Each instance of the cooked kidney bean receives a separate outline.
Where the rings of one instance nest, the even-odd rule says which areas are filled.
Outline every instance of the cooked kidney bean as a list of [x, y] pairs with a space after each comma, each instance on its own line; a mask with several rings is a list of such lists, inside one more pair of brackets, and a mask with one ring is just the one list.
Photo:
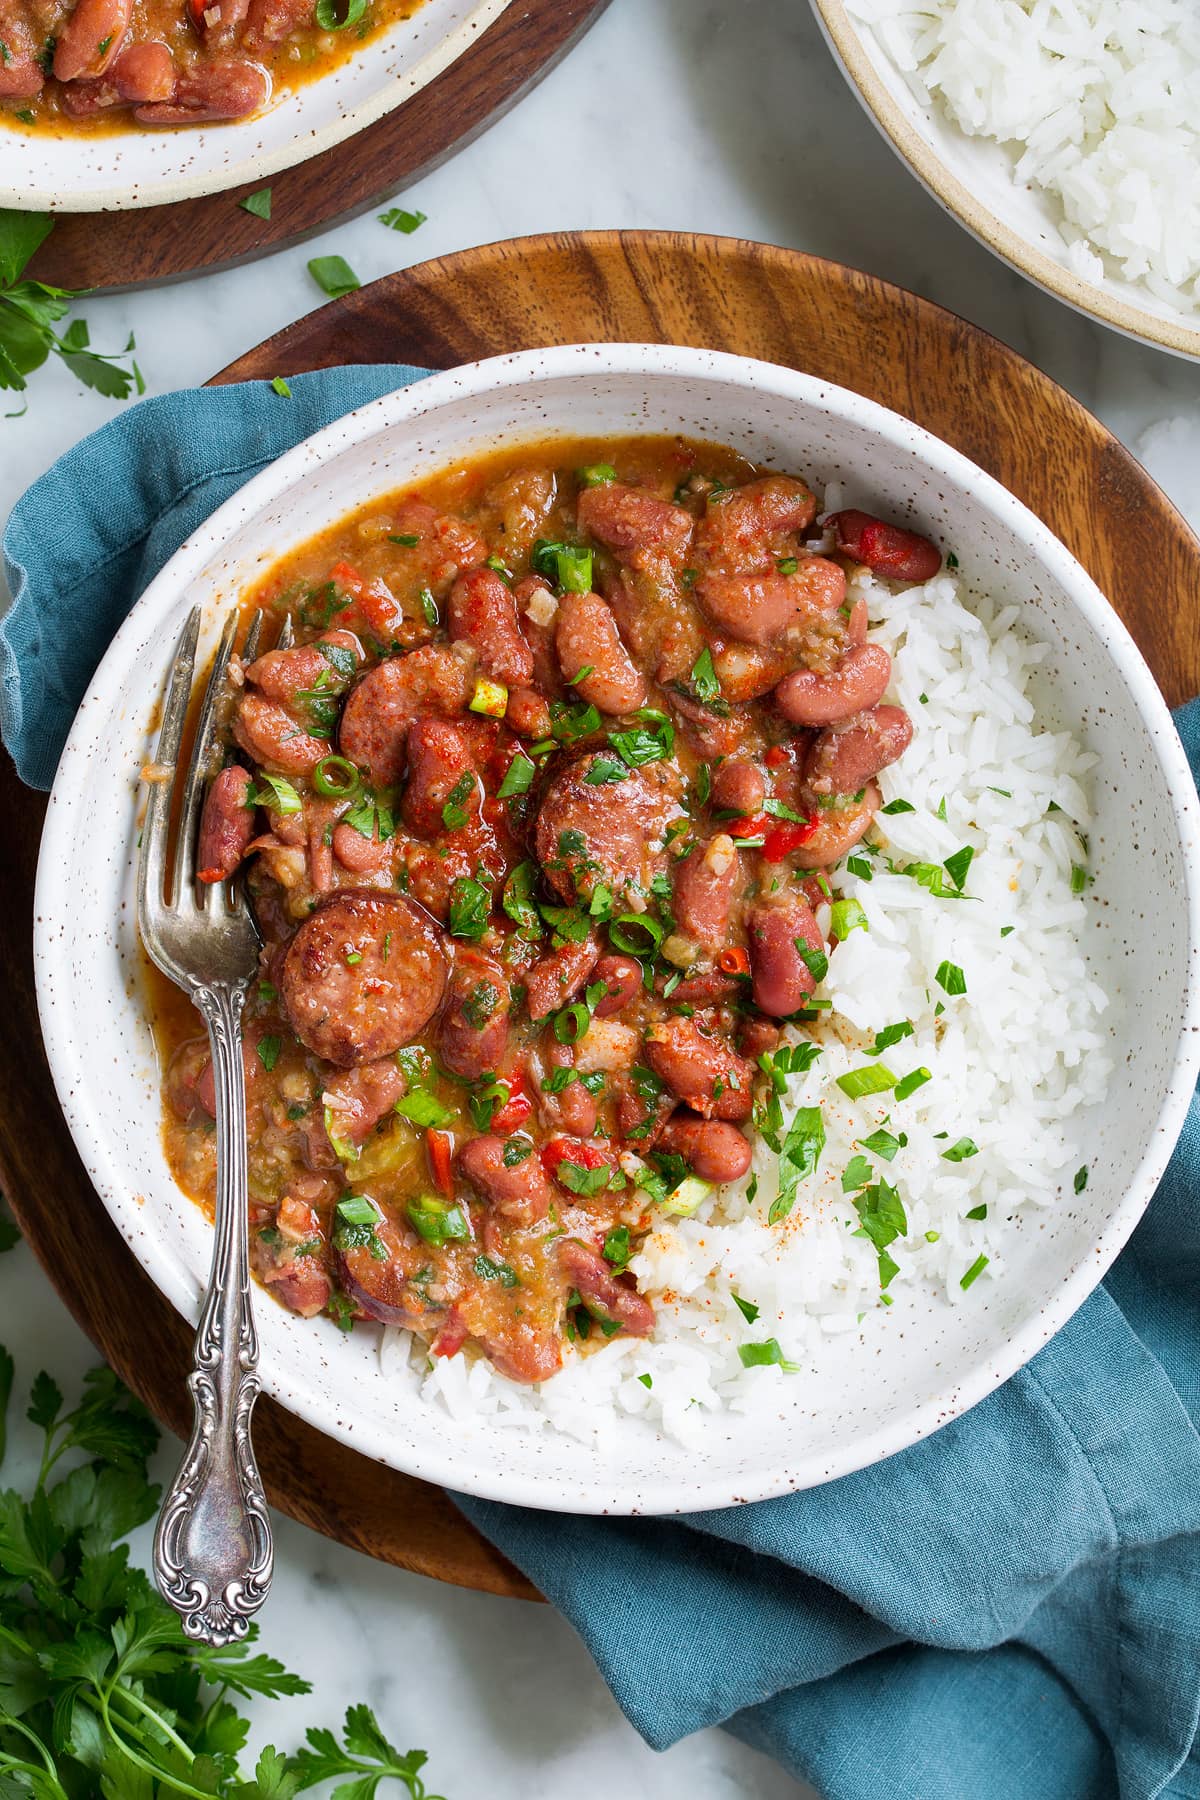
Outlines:
[[110, 69], [110, 78], [122, 101], [128, 104], [137, 104], [170, 99], [175, 89], [176, 71], [169, 47], [160, 40], [128, 43]]
[[733, 641], [713, 649], [713, 664], [725, 702], [743, 703], [755, 700], [772, 691], [777, 685], [796, 665], [796, 656], [790, 651]]
[[592, 980], [606, 982], [608, 991], [593, 1008], [595, 1017], [604, 1019], [618, 1015], [633, 1003], [643, 988], [641, 965], [634, 958], [620, 954], [606, 954], [596, 963]]
[[754, 1067], [738, 1055], [724, 1038], [704, 1034], [692, 1019], [673, 1017], [651, 1027], [646, 1037], [647, 1063], [681, 1101], [705, 1117], [739, 1121], [751, 1116]]
[[531, 688], [515, 688], [510, 691], [506, 708], [505, 719], [511, 730], [519, 736], [533, 740], [539, 740], [550, 736], [552, 720], [548, 704], [541, 694]]
[[533, 655], [521, 631], [513, 593], [497, 572], [487, 568], [476, 568], [458, 578], [451, 592], [447, 620], [451, 640], [466, 642], [476, 651], [482, 671], [489, 677], [510, 687], [526, 686], [533, 679]]
[[473, 691], [473, 658], [441, 646], [426, 646], [403, 656], [386, 659], [367, 672], [352, 688], [344, 704], [339, 735], [340, 748], [345, 755], [367, 771], [376, 786], [392, 786], [399, 782], [406, 765], [406, 742], [409, 725], [422, 712], [450, 719], [465, 712]]
[[343, 1287], [366, 1315], [385, 1324], [424, 1328], [442, 1317], [440, 1309], [433, 1307], [416, 1282], [426, 1262], [422, 1244], [403, 1235], [388, 1219], [381, 1219], [374, 1229], [375, 1240], [385, 1253], [381, 1258], [372, 1244], [367, 1244], [337, 1251]]
[[748, 1172], [752, 1159], [751, 1145], [745, 1136], [735, 1125], [720, 1120], [706, 1120], [677, 1113], [666, 1122], [658, 1139], [658, 1148], [681, 1155], [695, 1176], [718, 1184], [738, 1180]]
[[646, 490], [615, 483], [584, 489], [577, 499], [577, 519], [580, 529], [599, 540], [635, 570], [649, 568], [662, 561], [681, 565], [691, 544], [694, 527], [692, 516], [683, 508], [660, 499]]
[[717, 950], [725, 944], [730, 928], [730, 918], [741, 876], [739, 857], [731, 837], [719, 832], [708, 843], [699, 845], [674, 866], [674, 914], [678, 930], [707, 950]]
[[622, 643], [612, 611], [598, 594], [564, 594], [557, 613], [556, 648], [562, 675], [583, 701], [595, 705], [601, 712], [616, 715], [633, 711], [646, 703], [646, 684]]
[[850, 650], [835, 669], [825, 675], [805, 668], [788, 675], [775, 689], [775, 705], [790, 722], [812, 727], [834, 724], [875, 705], [882, 699], [891, 677], [891, 656], [881, 645], [865, 644]]
[[573, 1079], [553, 1094], [547, 1087], [553, 1069], [574, 1069], [575, 1056], [574, 1047], [551, 1040], [543, 1051], [536, 1048], [531, 1052], [527, 1064], [530, 1081], [536, 1096], [539, 1120], [547, 1129], [582, 1138], [590, 1138], [595, 1130], [599, 1111], [597, 1099], [579, 1080]]
[[589, 1311], [611, 1323], [618, 1325], [631, 1336], [646, 1336], [653, 1330], [655, 1317], [652, 1306], [627, 1282], [615, 1276], [599, 1252], [576, 1239], [566, 1238], [559, 1245], [560, 1261]]
[[243, 750], [264, 768], [276, 773], [306, 775], [330, 752], [329, 742], [305, 732], [286, 708], [253, 689], [247, 689], [242, 693], [232, 726], [234, 737]]
[[868, 782], [901, 756], [912, 741], [913, 727], [908, 715], [899, 706], [879, 705], [820, 732], [809, 753], [805, 769], [805, 782], [814, 794], [821, 796], [854, 794], [865, 788]]
[[120, 54], [133, 12], [132, 0], [78, 0], [70, 17], [59, 30], [54, 46], [53, 71], [56, 80], [66, 83], [80, 78], [94, 79], [101, 75]]
[[[463, 727], [445, 720], [425, 717], [413, 721], [408, 733], [408, 774], [402, 804], [402, 813], [409, 830], [423, 837], [435, 837], [448, 828], [443, 810], [449, 803], [470, 818], [479, 814], [483, 789], [475, 770], [471, 744]], [[451, 795], [460, 796], [451, 803]]]
[[7, 61], [0, 61], [0, 99], [26, 100], [37, 98], [45, 84], [46, 76], [28, 35], [15, 19], [11, 23], [0, 21], [9, 55]]
[[786, 889], [781, 895], [756, 905], [750, 914], [748, 932], [754, 1003], [768, 1017], [785, 1018], [799, 1010], [818, 984], [803, 957], [801, 947], [811, 952], [824, 952], [824, 943], [813, 912], [801, 893]]
[[875, 574], [891, 580], [923, 583], [939, 573], [942, 561], [941, 553], [929, 539], [920, 534], [882, 521], [867, 513], [852, 509], [831, 515], [827, 522], [835, 531], [838, 548], [845, 554], [869, 567]]
[[796, 573], [785, 574], [777, 571], [744, 575], [713, 572], [702, 577], [694, 591], [705, 613], [720, 630], [744, 642], [767, 646], [777, 645], [781, 639], [808, 626], [815, 618], [836, 612], [845, 599], [846, 577], [838, 564], [816, 554], [799, 557]]
[[508, 1043], [510, 991], [505, 974], [495, 961], [468, 947], [458, 949], [439, 1025], [439, 1046], [442, 1065], [466, 1081], [477, 1081], [486, 1073], [493, 1073], [501, 1066]]
[[881, 792], [875, 782], [868, 782], [861, 801], [843, 801], [835, 808], [821, 811], [817, 828], [804, 842], [791, 853], [791, 860], [803, 869], [824, 869], [834, 865], [865, 835], [881, 805]]
[[324, 1107], [328, 1109], [330, 1131], [340, 1141], [361, 1144], [384, 1117], [391, 1113], [395, 1103], [406, 1091], [406, 1080], [393, 1055], [340, 1072], [326, 1080], [322, 1098]]
[[280, 997], [298, 1037], [312, 1053], [343, 1068], [375, 1060], [409, 1043], [426, 1025], [441, 1002], [447, 979], [446, 957], [437, 931], [428, 919], [403, 896], [349, 888], [330, 897], [303, 922], [287, 946], [279, 974]]
[[761, 812], [766, 793], [765, 778], [760, 768], [750, 761], [738, 759], [722, 763], [713, 771], [711, 779], [711, 799], [713, 807], [721, 812], [729, 812], [742, 816], [752, 816]]
[[363, 658], [362, 644], [352, 632], [338, 630], [324, 633], [310, 644], [264, 653], [245, 668], [245, 679], [269, 698], [290, 706], [306, 694], [337, 696], [348, 686]]
[[588, 774], [596, 770], [596, 755], [587, 755], [570, 764], [550, 780], [538, 816], [535, 832], [536, 855], [551, 885], [567, 900], [590, 897], [598, 883], [606, 885], [622, 903], [631, 885], [648, 892], [654, 878], [666, 870], [662, 839], [669, 824], [683, 813], [678, 800], [678, 773], [661, 761], [631, 772], [617, 784], [588, 782]]
[[571, 1002], [590, 978], [600, 956], [600, 947], [594, 935], [590, 934], [583, 941], [568, 942], [542, 956], [525, 975], [526, 1003], [531, 1019], [538, 1021]]
[[494, 1135], [482, 1135], [469, 1140], [458, 1152], [457, 1161], [462, 1174], [475, 1186], [494, 1209], [520, 1227], [530, 1227], [545, 1218], [555, 1197], [554, 1190], [537, 1155], [532, 1149], [520, 1160], [509, 1166], [504, 1161], [506, 1148], [519, 1140], [504, 1140]]
[[199, 65], [179, 74], [172, 100], [137, 106], [134, 115], [140, 123], [168, 125], [239, 119], [256, 111], [265, 103], [270, 91], [270, 79], [265, 70], [256, 63], [232, 60]]
[[281, 43], [294, 32], [311, 23], [313, 18], [314, 0], [249, 0], [247, 15], [248, 22], [243, 41], [249, 49]]
[[771, 476], [710, 496], [697, 536], [697, 547], [703, 555], [730, 573], [744, 573], [759, 569], [782, 547], [782, 540], [807, 530], [816, 516], [816, 499], [804, 483], [785, 476]]
[[208, 788], [201, 816], [196, 857], [197, 879], [210, 884], [228, 879], [239, 867], [255, 834], [255, 807], [248, 797], [254, 781], [247, 770], [237, 764], [231, 764], [220, 772]]
[[372, 826], [372, 835], [368, 836], [351, 825], [341, 822], [334, 826], [331, 843], [333, 854], [337, 861], [350, 872], [366, 876], [386, 875], [390, 881], [396, 850], [395, 838], [379, 839], [377, 821]]

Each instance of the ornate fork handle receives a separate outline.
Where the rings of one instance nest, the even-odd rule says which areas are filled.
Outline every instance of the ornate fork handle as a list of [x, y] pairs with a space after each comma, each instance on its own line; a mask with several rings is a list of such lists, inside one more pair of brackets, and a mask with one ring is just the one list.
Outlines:
[[192, 984], [191, 993], [207, 1024], [215, 1080], [217, 1185], [214, 1251], [208, 1290], [195, 1339], [193, 1371], [188, 1380], [194, 1406], [194, 1424], [185, 1456], [161, 1510], [155, 1542], [155, 1571], [162, 1594], [180, 1614], [186, 1635], [218, 1646], [246, 1635], [249, 1617], [264, 1603], [272, 1580], [273, 1548], [269, 1514], [251, 1443], [250, 1419], [259, 1390], [257, 1340], [251, 1313], [248, 1258], [248, 1179], [242, 1025], [245, 991], [241, 986]]

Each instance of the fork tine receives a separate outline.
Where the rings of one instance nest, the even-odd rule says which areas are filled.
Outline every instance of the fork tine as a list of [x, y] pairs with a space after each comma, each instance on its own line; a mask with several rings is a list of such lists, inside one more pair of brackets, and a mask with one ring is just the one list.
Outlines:
[[[137, 902], [139, 926], [149, 948], [156, 938], [155, 919], [162, 906], [171, 802], [178, 770], [169, 782], [152, 782], [139, 845]], [[158, 762], [175, 767], [187, 716], [202, 614], [197, 606], [189, 615], [177, 645], [164, 706], [156, 754]]]
[[277, 640], [276, 648], [282, 650], [290, 649], [293, 645], [295, 635], [293, 615], [287, 614]]
[[241, 653], [241, 658], [244, 664], [254, 660], [257, 655], [265, 615], [262, 609], [257, 609], [252, 618]]
[[239, 614], [234, 608], [227, 617], [202, 702], [184, 788], [178, 839], [172, 874], [170, 904], [176, 905], [184, 885], [194, 881], [195, 851], [199, 815], [210, 770], [214, 734], [216, 702], [223, 687], [239, 623]]

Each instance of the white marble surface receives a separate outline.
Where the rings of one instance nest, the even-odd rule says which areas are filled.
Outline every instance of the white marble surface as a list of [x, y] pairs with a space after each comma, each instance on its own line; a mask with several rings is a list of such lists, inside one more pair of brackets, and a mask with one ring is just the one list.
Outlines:
[[[84, 308], [95, 344], [108, 349], [134, 331], [151, 393], [196, 383], [321, 300], [304, 267], [308, 255], [340, 251], [365, 282], [405, 263], [504, 236], [571, 227], [675, 227], [773, 240], [844, 261], [919, 291], [991, 330], [1066, 385], [1132, 448], [1189, 518], [1200, 527], [1200, 369], [1133, 344], [1076, 316], [1008, 271], [948, 220], [895, 160], [843, 86], [802, 0], [617, 0], [571, 57], [523, 104], [462, 155], [400, 197], [429, 216], [412, 239], [384, 230], [372, 215], [244, 269], [144, 294], [89, 299]], [[316, 1682], [318, 1698], [268, 1707], [260, 1726], [281, 1741], [294, 1741], [307, 1723], [334, 1719], [356, 1698], [370, 1699], [395, 1739], [431, 1750], [430, 1787], [452, 1799], [540, 1800], [575, 1790], [644, 1794], [656, 1800], [795, 1800], [803, 1791], [771, 1765], [720, 1732], [706, 1732], [656, 1758], [623, 1722], [572, 1630], [547, 1610], [460, 1592], [379, 1567], [280, 1520], [278, 1574], [264, 1633], [266, 1644]], [[54, 368], [34, 377], [27, 416], [0, 426], [0, 515], [39, 471], [114, 409]], [[0, 1334], [16, 1352], [25, 1379], [43, 1362], [66, 1382], [89, 1363], [88, 1347], [23, 1248], [0, 1262]]]

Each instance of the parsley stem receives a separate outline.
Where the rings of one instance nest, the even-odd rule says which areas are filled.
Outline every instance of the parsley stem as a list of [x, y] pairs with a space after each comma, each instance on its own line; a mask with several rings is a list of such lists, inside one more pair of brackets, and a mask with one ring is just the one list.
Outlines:
[[114, 1699], [120, 1699], [131, 1705], [145, 1717], [151, 1721], [155, 1728], [163, 1732], [185, 1757], [189, 1765], [195, 1761], [195, 1754], [161, 1714], [132, 1690], [120, 1681], [118, 1673], [109, 1689], [110, 1696]]
[[[190, 1800], [211, 1800], [211, 1796], [185, 1782], [180, 1778], [143, 1756], [127, 1736], [117, 1731], [117, 1724], [126, 1722], [114, 1720], [110, 1707], [110, 1697], [115, 1697], [113, 1683], [96, 1688], [105, 1727], [114, 1744], [129, 1760], [171, 1791], [188, 1796]], [[152, 1708], [142, 1707], [184, 1752], [190, 1765], [195, 1759], [194, 1754], [166, 1725], [165, 1721]], [[127, 1700], [135, 1699], [128, 1688], [121, 1687], [115, 1693]]]
[[5, 1710], [4, 1726], [21, 1734], [36, 1750], [44, 1763], [45, 1774], [34, 1765], [9, 1757], [9, 1753], [1, 1752], [7, 1765], [14, 1770], [21, 1770], [34, 1776], [41, 1788], [47, 1776], [55, 1794], [62, 1796], [62, 1800], [69, 1800], [58, 1779], [57, 1765], [44, 1743], [32, 1730]]

